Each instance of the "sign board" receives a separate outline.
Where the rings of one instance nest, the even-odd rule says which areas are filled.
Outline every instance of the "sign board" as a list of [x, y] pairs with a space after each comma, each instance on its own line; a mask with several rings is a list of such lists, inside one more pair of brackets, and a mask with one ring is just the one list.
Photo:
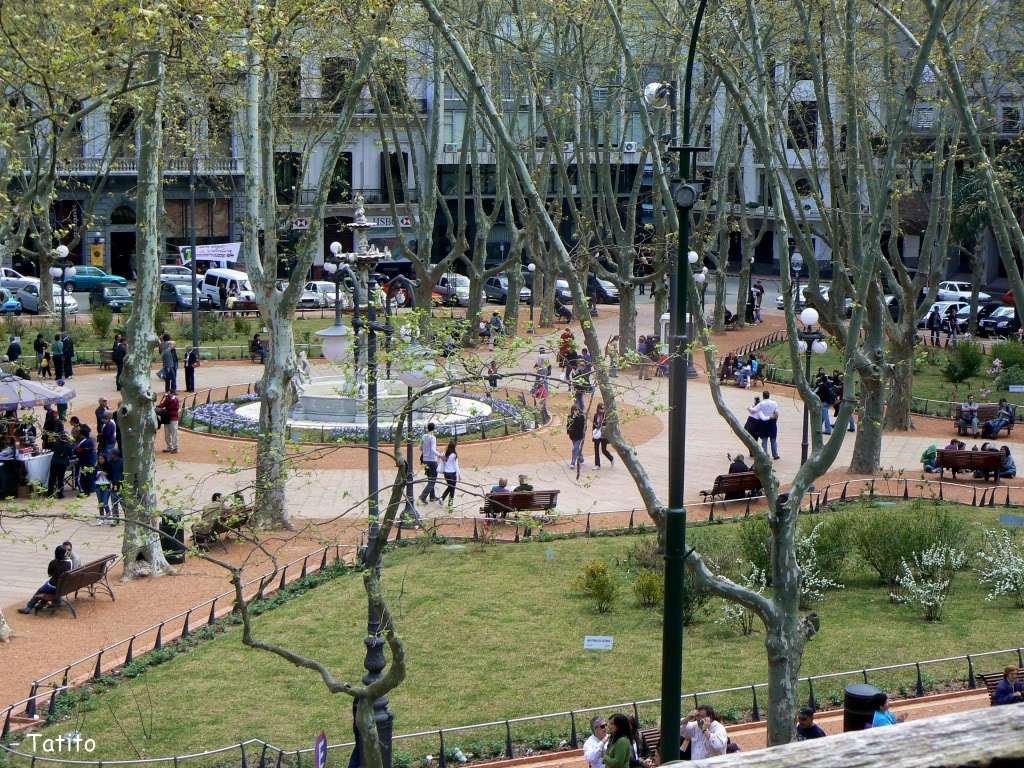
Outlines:
[[998, 520], [1001, 524], [1013, 527], [1024, 527], [1024, 516], [1006, 514], [1001, 514]]
[[307, 218], [295, 218], [292, 221], [291, 229], [296, 230], [308, 230], [310, 226], [310, 220]]
[[[393, 216], [382, 215], [378, 216], [369, 216], [368, 219], [374, 228], [394, 229], [395, 225], [395, 219]], [[415, 223], [415, 219], [411, 216], [400, 216], [398, 219], [398, 226], [402, 228], [414, 227]]]
[[328, 748], [326, 733], [322, 731], [317, 737], [314, 744], [314, 764], [315, 768], [326, 768]]
[[[203, 245], [196, 246], [196, 258], [200, 261], [219, 261], [235, 263], [238, 259], [240, 248], [240, 242]], [[182, 263], [189, 263], [191, 259], [191, 246], [179, 246], [179, 252]]]
[[103, 268], [105, 264], [104, 259], [104, 246], [100, 243], [90, 245], [90, 262], [92, 266]]
[[1009, 392], [1014, 393], [1024, 393], [1024, 385], [1014, 385], [1010, 384], [1008, 387]]
[[612, 650], [614, 640], [613, 636], [584, 636], [584, 650]]

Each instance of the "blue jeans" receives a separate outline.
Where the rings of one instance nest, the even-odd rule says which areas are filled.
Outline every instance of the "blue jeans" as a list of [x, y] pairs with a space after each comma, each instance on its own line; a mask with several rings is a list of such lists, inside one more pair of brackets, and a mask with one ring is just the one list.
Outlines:
[[762, 437], [760, 438], [762, 447], [765, 452], [768, 452], [769, 448], [769, 441], [771, 446], [771, 451], [772, 457], [776, 459], [779, 458], [779, 454], [777, 438]]
[[831, 405], [826, 403], [822, 402], [820, 406], [823, 430], [824, 434], [831, 434], [833, 427], [830, 413]]
[[572, 440], [572, 452], [570, 465], [575, 467], [576, 466], [583, 463], [583, 446], [584, 442], [581, 438], [580, 440]]

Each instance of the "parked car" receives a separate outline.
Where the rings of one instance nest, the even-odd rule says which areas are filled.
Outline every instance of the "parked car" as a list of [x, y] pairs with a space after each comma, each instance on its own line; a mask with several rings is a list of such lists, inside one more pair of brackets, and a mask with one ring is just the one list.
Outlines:
[[[171, 305], [171, 311], [191, 311], [192, 305], [192, 284], [172, 281], [161, 282], [158, 300], [161, 304]], [[198, 310], [208, 310], [214, 308], [214, 302], [197, 287]]]
[[133, 295], [126, 287], [118, 285], [105, 285], [94, 288], [89, 295], [89, 306], [90, 310], [105, 306], [110, 308], [115, 313], [129, 311], [133, 303]]
[[14, 269], [7, 267], [0, 267], [0, 287], [7, 288], [13, 293], [28, 285], [39, 285], [39, 278], [23, 275]]
[[612, 282], [597, 277], [592, 273], [588, 275], [587, 288], [588, 296], [595, 297], [598, 303], [615, 304], [620, 303], [620, 297], [618, 287]]
[[[978, 304], [978, 322], [989, 316], [998, 308], [1005, 306], [1003, 303], [996, 301], [991, 301]], [[970, 304], [957, 311], [957, 326], [959, 332], [964, 332], [968, 329], [970, 314]]]
[[64, 288], [71, 293], [81, 290], [90, 292], [93, 288], [105, 285], [114, 285], [127, 286], [125, 278], [107, 273], [97, 267], [87, 265], [75, 266], [75, 274], [64, 281]]
[[[972, 284], [968, 282], [956, 281], [944, 281], [939, 283], [937, 294], [938, 301], [970, 301], [972, 294]], [[984, 292], [979, 291], [978, 296], [979, 301], [986, 301], [992, 298], [990, 295]]]
[[[468, 277], [461, 274], [449, 272], [441, 276], [433, 290], [440, 294], [443, 303], [450, 306], [468, 306], [469, 300], [470, 281]], [[481, 292], [481, 303], [486, 303], [485, 292]]]
[[[484, 292], [488, 300], [500, 304], [506, 304], [508, 299], [509, 281], [507, 276], [502, 274], [487, 278], [484, 285]], [[519, 301], [529, 303], [532, 293], [530, 289], [523, 284], [519, 291]]]
[[572, 295], [570, 290], [568, 280], [560, 278], [555, 280], [555, 300], [567, 304], [572, 304]]
[[209, 296], [214, 305], [222, 309], [227, 309], [220, 306], [220, 287], [224, 287], [229, 297], [233, 292], [237, 298], [236, 308], [240, 304], [245, 307], [255, 306], [255, 295], [246, 273], [238, 270], [223, 268], [211, 268], [205, 273], [201, 287], [204, 294]]
[[[159, 279], [160, 283], [171, 282], [190, 284], [192, 279], [192, 274], [190, 266], [170, 265], [161, 265], [159, 272]], [[203, 274], [196, 274], [196, 285], [200, 284], [203, 279]]]
[[[798, 312], [807, 306], [806, 299], [810, 286], [806, 285], [801, 285], [800, 290], [800, 297], [795, 303], [795, 310]], [[824, 284], [820, 283], [818, 287], [819, 292], [825, 302], [829, 301], [830, 291], [830, 284]], [[784, 310], [784, 295], [780, 293], [777, 297], [776, 302], [776, 307], [779, 311]], [[852, 302], [848, 300], [845, 305], [852, 308]], [[795, 282], [793, 287], [795, 291]]]
[[1007, 336], [1015, 334], [1020, 330], [1021, 324], [1016, 314], [1016, 307], [1002, 306], [995, 310], [987, 317], [979, 322], [979, 336]]
[[[319, 292], [308, 290], [304, 285], [297, 303], [297, 308], [306, 310], [322, 308], [324, 305], [324, 298]], [[282, 292], [286, 290], [289, 284], [287, 281], [280, 280], [275, 283], [278, 290]]]
[[[77, 302], [69, 292], [65, 293], [59, 285], [53, 285], [53, 299], [51, 305], [54, 312], [59, 313], [63, 304], [65, 313], [72, 314], [77, 313], [79, 309]], [[31, 284], [19, 290], [16, 296], [25, 311], [31, 313], [39, 313], [39, 285]]]
[[933, 309], [937, 309], [941, 317], [945, 320], [952, 306], [954, 315], [960, 311], [965, 306], [969, 307], [969, 303], [961, 301], [938, 301], [933, 303], [920, 319], [918, 323], [918, 328], [926, 328], [927, 319]]
[[[304, 287], [306, 291], [310, 291], [320, 295], [323, 303], [322, 306], [327, 307], [333, 307], [335, 302], [336, 294], [336, 285], [333, 281], [321, 280], [307, 282]], [[338, 295], [343, 309], [349, 309], [352, 305], [351, 294], [343, 284]]]
[[19, 315], [23, 312], [21, 303], [8, 288], [0, 288], [0, 314], [10, 314]]

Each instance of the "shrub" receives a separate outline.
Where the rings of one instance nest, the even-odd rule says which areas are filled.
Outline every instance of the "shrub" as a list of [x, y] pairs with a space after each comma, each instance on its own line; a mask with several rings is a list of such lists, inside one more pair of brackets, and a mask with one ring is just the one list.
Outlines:
[[594, 599], [598, 613], [606, 613], [610, 611], [618, 595], [618, 584], [608, 572], [608, 564], [601, 560], [591, 560], [584, 564], [583, 571], [574, 580], [574, 589]]
[[602, 560], [590, 560], [585, 563], [582, 572], [573, 580], [573, 586], [576, 591], [585, 594], [589, 594], [595, 582], [608, 575], [608, 563]]
[[858, 516], [852, 526], [854, 544], [860, 557], [877, 572], [884, 584], [891, 588], [897, 588], [903, 561], [912, 559], [914, 554], [923, 552], [935, 546], [962, 546], [968, 535], [967, 525], [961, 516], [944, 509], [929, 509], [927, 504], [914, 504], [904, 509], [887, 508]]
[[1008, 390], [1010, 385], [1024, 384], [1024, 366], [1019, 365], [1015, 365], [1005, 369], [996, 379], [995, 382], [997, 388], [1005, 391]]
[[771, 572], [771, 531], [766, 517], [761, 515], [745, 519], [741, 524], [739, 535], [742, 560], [748, 562], [765, 574], [766, 580]]
[[981, 582], [988, 585], [990, 590], [986, 597], [986, 601], [992, 601], [999, 597], [1007, 595], [1013, 597], [1016, 608], [1024, 608], [1024, 550], [1010, 535], [1006, 529], [994, 530], [988, 529], [983, 532], [983, 545], [977, 556], [983, 565], [978, 569]]
[[994, 343], [991, 348], [991, 353], [994, 359], [1000, 360], [1004, 369], [1008, 369], [1012, 367], [1020, 367], [1024, 368], [1024, 343], [1014, 340], [1005, 340]]
[[252, 324], [248, 319], [240, 317], [236, 317], [233, 322], [235, 335], [238, 335], [247, 338], [252, 335]]
[[90, 316], [93, 329], [95, 333], [99, 338], [104, 339], [108, 336], [111, 328], [113, 317], [113, 312], [109, 307], [101, 306], [92, 310]]
[[203, 342], [217, 341], [225, 338], [230, 335], [230, 326], [227, 320], [217, 317], [206, 315], [200, 321], [199, 330], [200, 340]]
[[810, 607], [810, 603], [819, 601], [824, 598], [824, 591], [832, 589], [841, 589], [842, 585], [838, 583], [825, 574], [819, 564], [818, 557], [818, 549], [820, 533], [826, 524], [822, 522], [814, 526], [806, 536], [798, 532], [796, 543], [796, 554], [801, 573], [800, 582], [800, 607], [806, 610]]
[[686, 569], [684, 577], [684, 587], [683, 602], [681, 611], [683, 626], [690, 626], [695, 622], [698, 614], [703, 611], [712, 598], [711, 594], [698, 588], [696, 582], [689, 569]]
[[947, 359], [943, 374], [946, 379], [953, 383], [961, 383], [979, 374], [982, 368], [985, 358], [981, 345], [973, 341], [961, 340], [952, 345], [947, 351]]
[[658, 572], [650, 570], [643, 570], [638, 573], [633, 585], [633, 590], [639, 605], [646, 608], [656, 608], [662, 604], [664, 595], [663, 586], [663, 578]]
[[662, 570], [664, 565], [663, 554], [659, 551], [656, 537], [644, 537], [637, 540], [627, 551], [627, 565], [632, 570], [643, 570], [658, 571]]
[[840, 582], [852, 547], [851, 535], [853, 522], [850, 516], [844, 513], [830, 513], [822, 519], [803, 518], [800, 524], [801, 534], [809, 537], [814, 532], [812, 544], [818, 573], [832, 581]]
[[155, 332], [160, 335], [167, 331], [169, 327], [171, 312], [171, 305], [163, 303], [158, 303], [154, 315], [154, 324]]
[[[730, 625], [739, 630], [742, 635], [749, 636], [753, 631], [756, 615], [746, 607], [737, 603], [726, 601], [722, 608], [722, 616], [715, 622], [726, 625]], [[748, 589], [758, 593], [763, 593], [767, 585], [764, 571], [752, 563], [744, 563], [740, 559], [741, 570], [738, 582]]]
[[897, 584], [900, 591], [890, 594], [896, 602], [917, 606], [923, 610], [925, 619], [929, 621], [937, 621], [941, 619], [942, 611], [950, 590], [954, 573], [966, 563], [966, 556], [964, 550], [943, 544], [936, 544], [921, 552], [914, 552], [909, 563], [907, 559], [901, 560]]

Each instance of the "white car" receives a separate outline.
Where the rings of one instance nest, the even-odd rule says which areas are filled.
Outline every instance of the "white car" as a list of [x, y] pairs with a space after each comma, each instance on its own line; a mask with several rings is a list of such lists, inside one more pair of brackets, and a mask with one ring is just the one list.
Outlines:
[[[52, 285], [53, 291], [52, 312], [59, 313], [63, 304], [65, 313], [70, 314], [78, 313], [79, 305], [71, 293], [65, 293], [59, 285]], [[39, 285], [30, 284], [22, 288], [17, 292], [16, 297], [21, 303], [24, 311], [31, 313], [39, 313]]]
[[[321, 297], [321, 306], [326, 307], [333, 307], [335, 302], [336, 294], [336, 285], [333, 281], [319, 280], [307, 282], [304, 287], [305, 291], [316, 293]], [[352, 304], [349, 289], [343, 284], [338, 295], [343, 309], [350, 309]]]
[[[182, 283], [189, 284], [192, 279], [192, 275], [191, 268], [187, 266], [171, 265], [162, 265], [159, 270], [159, 282]], [[198, 285], [203, 279], [202, 274], [196, 274], [196, 284]]]
[[7, 267], [0, 267], [0, 287], [7, 288], [15, 293], [21, 289], [29, 285], [39, 285], [39, 278], [22, 275], [14, 269]]
[[[810, 286], [806, 285], [801, 285], [800, 290], [800, 299], [795, 304], [795, 309], [798, 311], [802, 310], [807, 304], [806, 297]], [[828, 303], [830, 294], [830, 284], [824, 283], [819, 285], [818, 290], [824, 302]], [[781, 311], [784, 309], [784, 294], [778, 294], [776, 301], [776, 308]], [[795, 283], [792, 288], [795, 290]]]
[[[304, 287], [299, 296], [297, 305], [299, 309], [318, 309], [324, 306], [324, 301], [323, 296], [319, 293], [308, 289]], [[288, 286], [288, 281], [278, 281], [276, 285], [277, 289], [283, 292]]]
[[[968, 282], [952, 281], [944, 281], [939, 283], [937, 294], [938, 301], [970, 301], [972, 294], [972, 284]], [[991, 298], [989, 294], [979, 291], [978, 296], [978, 301], [985, 301]]]

